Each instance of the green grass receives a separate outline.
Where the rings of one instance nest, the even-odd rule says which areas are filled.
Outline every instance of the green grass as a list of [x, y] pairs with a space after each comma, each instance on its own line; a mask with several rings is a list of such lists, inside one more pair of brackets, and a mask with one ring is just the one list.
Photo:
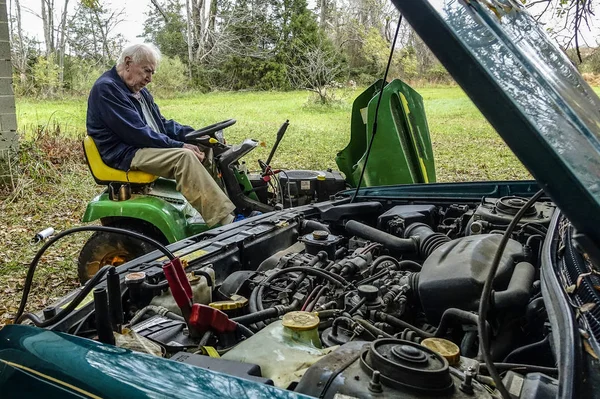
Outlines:
[[[191, 94], [173, 99], [156, 99], [162, 112], [167, 117], [198, 128], [224, 119], [235, 118], [238, 123], [225, 131], [228, 142], [239, 142], [245, 138], [252, 138], [265, 142], [265, 147], [260, 147], [245, 159], [251, 168], [257, 167], [256, 158], [266, 159], [274, 140], [277, 129], [286, 119], [290, 119], [290, 126], [273, 162], [276, 167], [313, 169], [336, 168], [334, 158], [337, 152], [346, 146], [349, 138], [352, 101], [361, 91], [342, 91], [336, 104], [324, 109], [310, 104], [310, 95], [305, 92], [254, 92]], [[439, 181], [454, 181], [528, 178], [528, 174], [459, 87], [419, 88], [424, 98], [433, 144]], [[20, 129], [29, 137], [42, 125], [58, 126], [65, 136], [80, 137], [85, 133], [85, 118], [86, 102], [82, 99], [58, 101], [43, 101], [21, 100], [16, 104]]]

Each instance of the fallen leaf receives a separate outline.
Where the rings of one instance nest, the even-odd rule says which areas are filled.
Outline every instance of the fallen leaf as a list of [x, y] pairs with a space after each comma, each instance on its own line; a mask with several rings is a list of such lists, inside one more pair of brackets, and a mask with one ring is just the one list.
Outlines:
[[585, 313], [590, 311], [596, 307], [596, 304], [594, 303], [587, 303], [578, 308], [581, 313]]
[[584, 340], [583, 343], [584, 348], [587, 353], [597, 360], [599, 359], [599, 358], [589, 343], [588, 340]]

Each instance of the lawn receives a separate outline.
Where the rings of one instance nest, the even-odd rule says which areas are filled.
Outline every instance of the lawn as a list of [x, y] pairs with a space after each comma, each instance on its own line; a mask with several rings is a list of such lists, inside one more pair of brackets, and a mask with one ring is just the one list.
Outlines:
[[[257, 167], [256, 158], [265, 159], [274, 141], [277, 129], [286, 119], [290, 119], [290, 126], [274, 160], [275, 167], [313, 169], [336, 168], [334, 158], [337, 152], [346, 146], [349, 138], [352, 101], [361, 91], [346, 91], [338, 93], [338, 103], [326, 108], [310, 104], [308, 93], [298, 92], [252, 92], [193, 94], [173, 99], [156, 99], [165, 116], [197, 128], [226, 119], [235, 118], [238, 123], [224, 132], [229, 142], [238, 142], [246, 138], [253, 138], [264, 142], [266, 146], [250, 154], [247, 160], [250, 167]], [[458, 86], [437, 88], [422, 88], [418, 90], [424, 98], [434, 149], [438, 181], [454, 181], [526, 178], [527, 174], [520, 164]], [[85, 120], [86, 102], [80, 99], [63, 101], [44, 101], [20, 100], [17, 105], [19, 127], [27, 138], [41, 126], [48, 126], [55, 131], [58, 127], [64, 136], [81, 137], [85, 132]]]
[[[3, 244], [0, 248], [0, 326], [15, 313], [27, 267], [40, 246], [29, 244], [36, 231], [52, 226], [58, 231], [78, 225], [87, 201], [100, 190], [93, 181], [83, 161], [78, 140], [85, 134], [86, 99], [47, 101], [20, 99], [17, 103], [19, 129], [22, 136], [22, 176], [16, 191], [1, 202], [0, 238]], [[176, 98], [156, 100], [165, 116], [198, 128], [225, 119], [234, 118], [239, 122], [225, 132], [229, 142], [238, 142], [245, 138], [254, 138], [266, 144], [249, 155], [247, 161], [250, 168], [257, 167], [256, 158], [266, 159], [279, 127], [286, 119], [290, 119], [290, 127], [273, 161], [274, 167], [315, 169], [336, 168], [334, 157], [349, 141], [351, 102], [361, 91], [345, 91], [337, 93], [338, 101], [333, 105], [325, 108], [312, 104], [306, 92], [255, 92], [190, 94]], [[528, 174], [461, 90], [457, 87], [419, 88], [424, 99], [435, 156], [438, 181], [454, 181], [529, 178]], [[77, 285], [75, 263], [79, 250], [88, 235], [80, 234], [52, 247], [41, 261], [36, 276], [29, 309], [38, 310]], [[48, 161], [62, 159], [60, 165]]]

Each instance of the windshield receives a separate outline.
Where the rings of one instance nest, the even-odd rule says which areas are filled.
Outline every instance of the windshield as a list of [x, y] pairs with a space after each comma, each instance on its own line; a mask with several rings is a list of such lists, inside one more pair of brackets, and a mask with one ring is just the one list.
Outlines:
[[396, 5], [415, 29], [536, 179], [574, 222], [580, 221], [585, 230], [594, 230], [588, 219], [600, 217], [600, 187], [597, 180], [600, 175], [600, 100], [563, 53], [524, 9], [515, 1], [439, 0], [422, 1], [408, 0], [394, 0]]

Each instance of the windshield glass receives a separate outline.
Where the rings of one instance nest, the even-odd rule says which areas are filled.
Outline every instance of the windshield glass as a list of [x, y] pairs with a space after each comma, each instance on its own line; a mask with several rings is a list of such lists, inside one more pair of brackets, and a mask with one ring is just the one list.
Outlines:
[[599, 201], [600, 189], [598, 182], [600, 172], [600, 100], [573, 66], [568, 58], [548, 37], [528, 13], [511, 2], [494, 2], [489, 7], [473, 1], [468, 8], [458, 0], [434, 1], [436, 8], [470, 50], [497, 81], [539, 132], [541, 136], [565, 162], [572, 172]]
[[518, 2], [511, 0], [427, 0], [394, 0], [395, 4], [406, 18], [532, 174], [570, 218], [579, 220], [591, 230], [590, 217], [597, 218], [600, 213], [600, 187], [597, 180], [600, 175], [600, 100], [566, 56]]

